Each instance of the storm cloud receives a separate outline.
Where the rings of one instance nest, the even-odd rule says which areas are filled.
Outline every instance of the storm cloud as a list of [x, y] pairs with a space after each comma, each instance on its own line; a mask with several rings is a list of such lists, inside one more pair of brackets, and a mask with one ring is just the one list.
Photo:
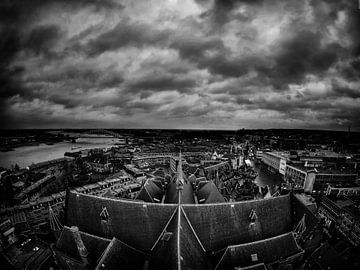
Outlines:
[[3, 128], [55, 128], [72, 127], [153, 128], [214, 128], [227, 129], [250, 128], [312, 128], [344, 130], [350, 125], [360, 131], [360, 11], [357, 0], [281, 0], [267, 1], [229, 0], [141, 1], [101, 0], [16, 1], [5, 0], [0, 3], [0, 112]]

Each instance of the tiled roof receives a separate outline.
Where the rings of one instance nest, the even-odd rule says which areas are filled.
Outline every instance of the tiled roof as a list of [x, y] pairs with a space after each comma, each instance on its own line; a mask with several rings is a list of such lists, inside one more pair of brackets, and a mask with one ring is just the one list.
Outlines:
[[[207, 250], [216, 251], [230, 245], [244, 243], [271, 237], [290, 231], [292, 226], [290, 196], [287, 195], [265, 200], [259, 200], [229, 203], [194, 205], [184, 205], [183, 207], [190, 221], [201, 241]], [[258, 218], [255, 227], [250, 227], [249, 213], [253, 210], [255, 210]]]
[[232, 269], [239, 266], [244, 267], [252, 265], [252, 264], [261, 262], [264, 263], [270, 263], [296, 255], [302, 255], [304, 251], [297, 245], [296, 241], [292, 232], [280, 235], [270, 238], [262, 240], [238, 245], [228, 246], [223, 254], [223, 255], [216, 268], [217, 269]]
[[[99, 236], [109, 238], [115, 237], [127, 244], [142, 250], [146, 250], [150, 249], [177, 206], [173, 204], [163, 204], [145, 203], [105, 198], [71, 192], [68, 195], [66, 213], [66, 221], [68, 226], [78, 226], [80, 231], [84, 231]], [[100, 214], [105, 206], [110, 217], [107, 222], [100, 219]]]
[[199, 189], [199, 187], [196, 192], [197, 198], [200, 203], [222, 203], [226, 201], [217, 188], [214, 183], [209, 181]]
[[142, 269], [144, 264], [145, 258], [146, 258], [144, 253], [133, 248], [127, 245], [115, 238], [113, 238], [105, 250], [95, 269], [98, 270], [104, 269], [103, 270], [119, 269], [119, 267], [122, 269]]
[[[89, 234], [88, 233], [80, 232], [81, 237], [86, 248], [89, 253], [89, 256], [93, 258], [99, 258], [106, 248], [111, 241], [108, 239]], [[69, 227], [65, 226], [64, 227], [57, 242], [56, 248], [61, 251], [74, 258], [78, 260], [81, 260], [80, 256], [78, 252], [77, 246], [72, 233]]]
[[159, 181], [147, 180], [144, 184], [137, 196], [136, 198], [137, 200], [141, 200], [147, 202], [161, 202], [162, 198], [163, 197], [165, 193], [161, 186], [156, 183]]
[[[290, 232], [298, 220], [307, 212], [306, 216], [313, 214], [306, 211], [306, 207], [293, 198], [291, 194], [268, 199], [228, 203], [224, 203], [221, 195], [213, 182], [201, 181], [195, 192], [198, 198], [205, 199], [206, 204], [194, 204], [194, 193], [192, 185], [181, 172], [181, 164], [177, 174], [166, 186], [164, 191], [162, 183], [156, 180], [148, 180], [136, 198], [149, 202], [144, 202], [105, 198], [73, 192], [67, 193], [66, 206], [66, 225], [78, 227], [84, 238], [84, 244], [87, 248], [89, 240], [89, 234], [105, 241], [102, 245], [100, 240], [92, 244], [100, 246], [93, 251], [89, 247], [89, 253], [94, 255], [95, 259], [101, 257], [98, 262], [98, 269], [111, 269], [119, 264], [125, 269], [139, 269], [141, 265], [146, 269], [212, 269], [218, 264], [220, 269], [224, 265], [249, 267], [249, 255], [256, 253], [259, 259], [255, 263], [263, 262], [268, 263], [301, 251]], [[59, 250], [67, 250], [69, 256], [79, 257], [73, 240], [67, 236], [67, 226], [65, 228], [57, 246]], [[154, 203], [154, 198], [160, 201], [165, 193], [164, 203]], [[264, 269], [263, 265], [255, 266], [251, 269]]]
[[[117, 200], [70, 192], [67, 201], [67, 225], [73, 225], [78, 226], [80, 230], [91, 234], [110, 239], [114, 237], [137, 250], [151, 254], [150, 265], [159, 267], [164, 264], [169, 257], [169, 262], [181, 257], [181, 264], [185, 269], [187, 264], [197, 264], [206, 265], [208, 258], [206, 254], [226, 248], [230, 245], [239, 245], [280, 235], [289, 232], [292, 228], [290, 194], [270, 199], [230, 203], [207, 204], [203, 205], [142, 203], [134, 201]], [[77, 256], [76, 244], [71, 243], [71, 238], [64, 242], [67, 231], [65, 228], [58, 244], [58, 249], [67, 249], [70, 254]], [[99, 214], [105, 206], [109, 216], [108, 221], [102, 221]], [[249, 213], [254, 210], [257, 218], [253, 225], [250, 224]], [[100, 250], [96, 251], [97, 257], [111, 240], [107, 240]], [[165, 232], [172, 233], [167, 241], [162, 239]], [[84, 244], [87, 245], [89, 235], [81, 233], [85, 236]], [[168, 269], [180, 269], [171, 264]]]
[[[174, 179], [167, 184], [166, 190], [165, 203], [177, 203], [178, 201], [178, 195], [179, 195], [177, 183]], [[192, 186], [190, 182], [186, 180], [183, 185], [182, 188], [181, 196], [181, 200], [183, 204], [193, 204], [194, 202], [193, 190]]]

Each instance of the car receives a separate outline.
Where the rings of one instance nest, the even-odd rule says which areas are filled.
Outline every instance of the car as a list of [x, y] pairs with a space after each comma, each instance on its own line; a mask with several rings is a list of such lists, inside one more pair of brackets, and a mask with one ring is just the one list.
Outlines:
[[38, 251], [39, 249], [39, 247], [35, 246], [33, 249], [33, 251]]
[[32, 240], [31, 238], [30, 238], [26, 240], [22, 243], [21, 244], [22, 248], [24, 246]]

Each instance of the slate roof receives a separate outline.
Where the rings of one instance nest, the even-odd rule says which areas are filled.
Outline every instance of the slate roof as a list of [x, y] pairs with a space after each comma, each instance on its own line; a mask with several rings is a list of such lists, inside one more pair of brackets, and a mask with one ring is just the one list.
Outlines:
[[[66, 252], [67, 255], [77, 260], [82, 261], [78, 251], [77, 246], [72, 233], [70, 227], [64, 226], [56, 245], [56, 248], [61, 251]], [[95, 258], [99, 258], [109, 244], [111, 240], [83, 232], [80, 232], [81, 237], [86, 248], [89, 253], [90, 257]]]
[[142, 187], [138, 194], [136, 198], [137, 200], [141, 200], [147, 202], [161, 202], [162, 198], [165, 194], [165, 192], [162, 188], [160, 184], [157, 183], [160, 181], [154, 180], [147, 180]]
[[[177, 203], [179, 198], [178, 186], [176, 181], [172, 180], [168, 184], [166, 188], [166, 194], [164, 202], [167, 203]], [[191, 204], [195, 203], [193, 194], [193, 190], [192, 186], [190, 182], [186, 180], [183, 185], [181, 195], [181, 199], [182, 203], [187, 204]]]
[[267, 269], [264, 263], [261, 263], [257, 264], [245, 267], [241, 267], [237, 270], [267, 270]]
[[[214, 269], [217, 264], [221, 267], [227, 263], [244, 267], [248, 267], [248, 252], [258, 253], [260, 260], [267, 263], [273, 260], [291, 255], [299, 250], [292, 235], [291, 231], [294, 226], [294, 217], [302, 216], [304, 211], [301, 207], [295, 207], [290, 194], [263, 200], [223, 203], [215, 194], [213, 183], [209, 182], [204, 182], [196, 189], [197, 195], [207, 200], [207, 204], [194, 204], [192, 185], [181, 173], [177, 173], [177, 178], [166, 185], [165, 203], [143, 202], [98, 197], [69, 191], [66, 200], [66, 225], [78, 227], [84, 240], [84, 244], [89, 250], [89, 254], [98, 260], [98, 269], [122, 264], [125, 270], [131, 265], [133, 269]], [[74, 245], [68, 235], [66, 226], [57, 245], [58, 250], [64, 250], [69, 257], [79, 256]], [[144, 201], [161, 195], [159, 184], [149, 182], [139, 195]], [[100, 247], [90, 247], [92, 244]], [[268, 251], [275, 251], [272, 255]], [[102, 212], [107, 214], [99, 216]]]
[[97, 270], [104, 269], [108, 270], [113, 269], [119, 269], [119, 266], [121, 266], [121, 269], [142, 269], [145, 259], [145, 255], [144, 253], [133, 248], [127, 245], [115, 238], [113, 238], [109, 244], [101, 257], [97, 266], [95, 269]]
[[[291, 231], [292, 227], [290, 196], [286, 195], [264, 200], [258, 200], [228, 203], [214, 204], [184, 205], [183, 207], [190, 221], [200, 240], [207, 250], [217, 251], [230, 245], [245, 243], [271, 237]], [[250, 225], [249, 214], [254, 209], [258, 217], [254, 227]]]
[[282, 259], [297, 255], [302, 255], [304, 251], [297, 245], [296, 241], [292, 232], [280, 235], [270, 238], [253, 242], [238, 245], [228, 246], [223, 254], [221, 259], [215, 269], [232, 269], [235, 267], [246, 267], [254, 264], [251, 256], [256, 254], [256, 263], [262, 262], [263, 263], [271, 263]]
[[[66, 224], [69, 226], [76, 226], [82, 231], [102, 237], [109, 238], [115, 237], [131, 246], [136, 247], [141, 250], [149, 250], [159, 235], [177, 206], [176, 204], [158, 204], [106, 198], [89, 195], [70, 192], [67, 197], [66, 218]], [[100, 219], [100, 214], [105, 206], [109, 215], [108, 221], [104, 221]]]
[[212, 181], [209, 181], [203, 185], [199, 186], [196, 192], [196, 194], [197, 198], [200, 203], [221, 203], [225, 202], [225, 200], [223, 196], [221, 194], [216, 186]]
[[[70, 192], [67, 199], [66, 216], [68, 226], [77, 225], [80, 231], [88, 233], [84, 234], [84, 243], [86, 247], [90, 234], [101, 238], [98, 239], [110, 239], [101, 244], [103, 250], [113, 237], [136, 250], [150, 255], [149, 269], [159, 269], [165, 265], [169, 269], [186, 269], [186, 264], [199, 264], [195, 269], [205, 269], [210, 260], [208, 254], [222, 250], [230, 245], [239, 245], [280, 235], [292, 230], [290, 195], [281, 196], [264, 200], [260, 200], [229, 203], [205, 204], [166, 204], [150, 203], [98, 197], [74, 192]], [[73, 250], [66, 248], [62, 240], [57, 244], [59, 249], [68, 250], [69, 254], [76, 257], [76, 245], [73, 245]], [[257, 213], [257, 219], [254, 226], [250, 226], [249, 213], [253, 210]], [[109, 216], [107, 221], [101, 220], [100, 214], [105, 206]], [[172, 233], [169, 241], [161, 240], [165, 232]], [[99, 256], [100, 251], [93, 252], [90, 247], [89, 253], [95, 253], [94, 257]], [[172, 263], [182, 257], [180, 266]], [[60, 239], [66, 237], [67, 232], [65, 228]]]

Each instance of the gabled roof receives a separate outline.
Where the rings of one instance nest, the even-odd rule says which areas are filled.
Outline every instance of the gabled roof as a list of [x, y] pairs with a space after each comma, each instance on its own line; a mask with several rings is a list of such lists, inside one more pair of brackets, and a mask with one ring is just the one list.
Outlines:
[[[96, 259], [98, 269], [106, 268], [111, 269], [120, 265], [124, 268], [138, 269], [142, 267], [150, 269], [212, 269], [217, 265], [221, 268], [225, 265], [246, 267], [244, 269], [264, 269], [264, 264], [253, 265], [248, 263], [249, 255], [257, 253], [259, 261], [270, 263], [288, 254], [295, 254], [303, 252], [296, 244], [292, 233], [288, 233], [293, 227], [294, 223], [305, 211], [302, 206], [291, 200], [291, 195], [281, 196], [264, 200], [258, 200], [228, 203], [224, 203], [224, 199], [213, 182], [202, 181], [197, 185], [196, 194], [200, 200], [204, 199], [206, 204], [194, 204], [193, 185], [182, 172], [182, 165], [180, 161], [177, 173], [167, 184], [165, 192], [162, 182], [157, 180], [148, 180], [142, 188], [137, 197], [145, 202], [106, 198], [72, 192], [68, 192], [66, 200], [66, 225], [71, 226], [77, 226], [80, 230], [91, 234], [100, 244], [93, 242], [101, 247], [89, 251]], [[65, 233], [58, 242], [59, 250], [65, 250], [71, 256], [79, 258], [76, 245]], [[160, 201], [165, 193], [164, 203], [153, 203]], [[87, 247], [86, 236], [83, 244]]]
[[180, 205], [167, 225], [152, 250], [149, 266], [150, 269], [207, 269], [207, 260], [205, 250], [197, 237], [188, 220], [185, 213]]
[[[81, 238], [88, 252], [90, 257], [95, 261], [99, 258], [106, 248], [110, 242], [110, 240], [83, 232], [80, 233]], [[77, 246], [70, 228], [65, 225], [56, 244], [56, 248], [67, 255], [80, 261], [82, 260], [79, 254]]]
[[245, 267], [241, 267], [237, 270], [267, 270], [267, 269], [264, 263], [261, 263], [257, 264]]
[[159, 202], [161, 201], [164, 194], [165, 194], [164, 190], [160, 187], [159, 186], [154, 180], [147, 180], [142, 187], [136, 198], [137, 200], [141, 200], [147, 202]]
[[[149, 250], [160, 234], [176, 207], [176, 204], [159, 204], [131, 201], [116, 199], [104, 198], [91, 195], [69, 192], [67, 197], [66, 208], [66, 224], [69, 226], [78, 226], [79, 230], [102, 237], [109, 238], [115, 237], [127, 244], [141, 250]], [[109, 217], [107, 221], [101, 220], [100, 215], [104, 207], [108, 210]]]
[[196, 194], [199, 202], [202, 203], [221, 203], [225, 202], [225, 200], [223, 196], [221, 194], [218, 189], [212, 181], [209, 181], [199, 189], [198, 187]]
[[119, 267], [122, 269], [143, 269], [145, 259], [145, 255], [144, 253], [129, 246], [115, 238], [113, 238], [105, 250], [100, 260], [95, 269], [97, 270], [104, 269], [108, 270], [115, 269], [119, 269]]
[[[257, 200], [240, 202], [216, 204], [184, 205], [182, 206], [195, 231], [206, 250], [217, 251], [226, 247], [229, 245], [245, 243], [275, 236], [290, 231], [292, 226], [290, 196], [286, 195], [264, 200]], [[256, 211], [257, 217], [255, 226], [250, 226], [249, 214], [252, 210]]]
[[280, 235], [270, 238], [262, 240], [238, 245], [228, 246], [225, 251], [221, 259], [215, 269], [232, 269], [235, 267], [246, 267], [258, 262], [267, 263], [271, 263], [283, 259], [285, 259], [291, 256], [300, 255], [304, 252], [297, 244], [292, 232]]
[[327, 242], [326, 242], [314, 251], [311, 255], [312, 260], [317, 264], [323, 268], [321, 269], [333, 269], [335, 270], [348, 269], [348, 266], [346, 262], [342, 256]]
[[[173, 180], [169, 182], [166, 188], [166, 194], [164, 202], [167, 203], [177, 203], [179, 194], [178, 189], [178, 183], [175, 181], [177, 180]], [[192, 204], [196, 201], [194, 201], [193, 189], [191, 184], [184, 176], [185, 180], [182, 186], [181, 199], [182, 203], [185, 204]]]

